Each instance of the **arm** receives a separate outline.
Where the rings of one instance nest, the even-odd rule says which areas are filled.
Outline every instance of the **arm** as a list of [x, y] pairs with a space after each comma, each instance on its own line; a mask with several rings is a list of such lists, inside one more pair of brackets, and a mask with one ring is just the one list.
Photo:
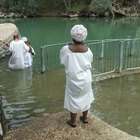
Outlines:
[[31, 47], [27, 45], [26, 45], [23, 41], [25, 50], [31, 53], [32, 51]]
[[65, 64], [66, 56], [67, 58], [66, 51], [66, 47], [64, 46], [60, 51], [60, 62], [63, 66]]
[[35, 55], [35, 51], [34, 50], [31, 46], [31, 43], [28, 41], [27, 40], [25, 44], [29, 47], [29, 52], [33, 55]]

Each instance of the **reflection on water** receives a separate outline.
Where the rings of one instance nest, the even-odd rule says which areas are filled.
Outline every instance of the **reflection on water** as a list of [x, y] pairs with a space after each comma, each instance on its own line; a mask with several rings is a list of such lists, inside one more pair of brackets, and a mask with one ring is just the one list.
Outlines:
[[139, 110], [140, 104], [140, 89], [139, 84], [140, 74], [135, 74], [137, 75], [130, 75], [125, 77], [121, 77], [116, 79], [107, 80], [102, 82], [100, 82], [94, 85], [95, 89], [95, 102], [93, 106], [92, 110], [94, 113], [95, 114], [103, 120], [111, 125], [127, 132], [130, 134], [135, 135], [140, 137], [140, 108]]
[[[1, 69], [0, 72], [1, 77], [0, 80], [0, 89], [2, 97], [3, 108], [5, 117], [6, 117], [7, 122], [6, 120], [7, 129], [14, 129], [23, 125], [24, 123], [25, 122], [30, 120], [35, 117], [40, 116], [46, 113], [52, 113], [60, 111], [64, 110], [63, 109], [63, 102], [65, 83], [65, 78], [63, 70], [60, 70], [59, 73], [57, 71], [53, 71], [46, 73], [42, 74], [31, 69], [21, 70], [16, 70], [14, 71], [6, 69]], [[6, 74], [9, 78], [5, 78]], [[3, 64], [3, 67], [5, 67], [5, 64]]]
[[8, 70], [2, 73], [2, 78], [4, 78], [3, 76], [8, 73], [9, 77], [6, 81], [6, 79], [3, 79], [4, 83], [3, 82], [2, 93], [2, 101], [3, 105], [4, 113], [6, 116], [7, 121], [9, 121], [9, 125], [13, 124], [17, 126], [19, 126], [21, 125], [17, 123], [21, 121], [26, 121], [26, 119], [30, 117], [29, 109], [30, 111], [31, 107], [27, 105], [29, 104], [33, 104], [36, 97], [31, 93], [30, 88], [32, 85], [32, 69], [31, 68], [24, 70], [20, 70], [12, 71]]

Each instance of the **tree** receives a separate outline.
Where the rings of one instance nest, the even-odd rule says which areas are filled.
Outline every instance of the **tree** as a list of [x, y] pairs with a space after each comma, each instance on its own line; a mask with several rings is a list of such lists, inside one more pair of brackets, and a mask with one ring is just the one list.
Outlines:
[[69, 12], [71, 7], [71, 0], [63, 0], [64, 2], [64, 4], [67, 10], [67, 12]]
[[113, 0], [92, 0], [90, 6], [91, 9], [98, 15], [104, 15], [106, 11], [107, 13], [107, 11], [110, 12], [112, 14], [113, 14], [112, 11], [112, 6]]

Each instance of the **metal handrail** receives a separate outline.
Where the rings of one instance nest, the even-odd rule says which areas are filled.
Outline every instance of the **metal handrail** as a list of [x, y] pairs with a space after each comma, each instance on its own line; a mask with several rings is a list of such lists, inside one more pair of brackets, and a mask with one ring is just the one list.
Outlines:
[[[140, 38], [133, 38], [135, 39], [129, 38], [125, 38], [127, 39], [115, 39], [95, 40], [89, 40], [85, 41], [85, 44], [90, 48], [94, 55], [94, 59], [93, 66], [93, 75], [98, 76], [99, 76], [106, 73], [121, 72], [124, 70], [127, 70], [140, 68], [139, 58], [140, 56], [140, 52], [136, 50], [140, 50]], [[41, 47], [41, 72], [45, 72], [47, 70], [51, 69], [51, 65], [53, 64], [53, 68], [57, 68], [60, 67], [59, 58], [59, 52], [62, 47], [63, 46], [69, 43], [70, 42], [66, 42], [64, 43], [51, 44], [47, 45]], [[131, 56], [131, 58], [129, 57], [127, 56]], [[50, 50], [55, 49], [52, 51]], [[134, 49], [135, 46], [135, 51]], [[96, 72], [94, 72], [95, 71], [96, 69]], [[56, 64], [55, 62], [56, 60]]]

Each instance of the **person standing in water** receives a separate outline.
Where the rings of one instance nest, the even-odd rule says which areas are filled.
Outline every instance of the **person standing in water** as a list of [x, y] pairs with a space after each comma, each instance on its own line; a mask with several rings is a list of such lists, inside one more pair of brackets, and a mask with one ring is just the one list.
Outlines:
[[90, 49], [85, 45], [83, 41], [86, 39], [87, 35], [87, 29], [82, 25], [74, 25], [70, 31], [73, 42], [73, 43], [70, 44], [63, 47], [60, 51], [60, 61], [63, 66], [64, 64], [66, 76], [66, 86], [65, 90], [64, 107], [66, 109], [70, 112], [70, 120], [66, 121], [68, 122], [66, 123], [72, 127], [76, 127], [76, 119], [77, 113], [82, 113], [81, 117], [80, 115], [80, 121], [81, 119], [82, 123], [87, 124], [88, 122], [87, 115], [88, 117], [88, 110], [89, 110], [94, 99], [92, 87], [92, 76], [91, 71], [93, 59], [93, 55]]
[[23, 40], [28, 47], [30, 48], [30, 52], [26, 51], [24, 51], [24, 63], [26, 68], [31, 67], [33, 62], [33, 57], [35, 54], [35, 52], [31, 45], [31, 44], [27, 39], [26, 37], [22, 37], [21, 40]]
[[10, 58], [9, 60], [8, 67], [11, 69], [22, 69], [26, 68], [24, 62], [24, 52], [28, 52], [31, 51], [29, 47], [25, 44], [23, 40], [21, 40], [18, 34], [17, 34], [13, 36], [13, 40], [10, 42], [9, 49], [11, 53], [12, 53]]

